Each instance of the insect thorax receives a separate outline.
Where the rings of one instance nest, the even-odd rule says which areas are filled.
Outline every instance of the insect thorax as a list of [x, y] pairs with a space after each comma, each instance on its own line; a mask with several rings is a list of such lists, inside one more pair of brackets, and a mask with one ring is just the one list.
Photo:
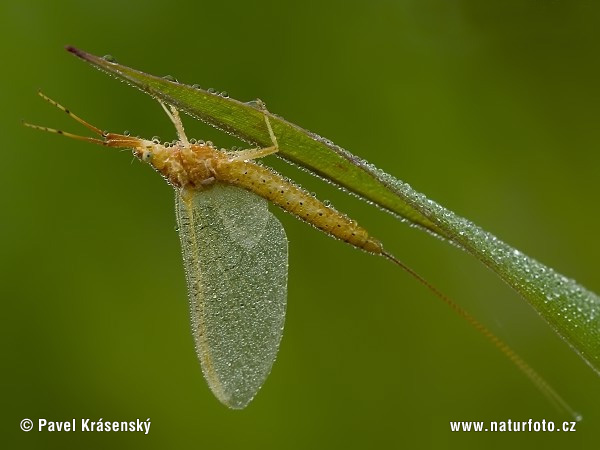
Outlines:
[[156, 146], [153, 150], [150, 162], [152, 166], [164, 176], [171, 185], [182, 188], [200, 188], [214, 181], [214, 166], [217, 160], [225, 156], [214, 148], [203, 145], [191, 144], [188, 146], [176, 145], [167, 147], [162, 145]]

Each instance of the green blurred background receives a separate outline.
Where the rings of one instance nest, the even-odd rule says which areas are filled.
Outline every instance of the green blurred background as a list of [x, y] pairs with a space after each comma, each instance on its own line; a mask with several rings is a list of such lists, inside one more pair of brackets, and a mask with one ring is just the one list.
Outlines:
[[[171, 74], [181, 81], [228, 91], [231, 97], [246, 101], [260, 96], [274, 113], [329, 138], [527, 253], [599, 293], [598, 195], [600, 91], [600, 3], [593, 1], [448, 1], [444, 0], [294, 2], [104, 1], [7, 1], [1, 3], [2, 88], [1, 133], [3, 138], [1, 187], [2, 400], [1, 439], [5, 448], [182, 448], [482, 448], [598, 448], [600, 384], [597, 376], [562, 342], [523, 300], [470, 256], [270, 156], [266, 162], [357, 219], [391, 250], [513, 345], [585, 417], [575, 433], [450, 433], [450, 420], [565, 420], [500, 353], [418, 284], [385, 260], [356, 251], [277, 211], [291, 242], [288, 315], [279, 357], [264, 387], [246, 411], [230, 411], [217, 402], [205, 384], [193, 349], [171, 187], [129, 155], [23, 128], [20, 119], [79, 132], [83, 129], [34, 95], [39, 88], [103, 129], [171, 139], [175, 132], [158, 105], [151, 98], [92, 69], [63, 50], [68, 43], [99, 55], [110, 53], [125, 64], [156, 75]], [[24, 417], [49, 419], [153, 420], [150, 433], [23, 433], [18, 424]], [[212, 140], [222, 147], [241, 143], [189, 118], [185, 121], [189, 136]]]

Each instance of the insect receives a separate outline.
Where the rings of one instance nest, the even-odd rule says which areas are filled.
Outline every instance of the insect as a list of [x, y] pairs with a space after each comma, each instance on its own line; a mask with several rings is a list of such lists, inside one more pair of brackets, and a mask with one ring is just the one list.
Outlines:
[[506, 356], [557, 406], [575, 416], [571, 409], [544, 379], [501, 340], [456, 303], [383, 248], [382, 244], [353, 220], [320, 201], [312, 195], [268, 168], [253, 161], [278, 151], [277, 139], [270, 125], [268, 113], [263, 105], [265, 124], [273, 143], [270, 147], [233, 151], [215, 148], [212, 144], [188, 139], [177, 109], [171, 105], [160, 104], [176, 128], [178, 139], [172, 144], [120, 134], [101, 131], [40, 92], [40, 96], [94, 133], [98, 138], [82, 136], [51, 128], [25, 123], [29, 127], [108, 147], [132, 149], [134, 156], [153, 167], [175, 190], [175, 206], [186, 276], [196, 351], [209, 387], [218, 399], [230, 408], [242, 409], [251, 401], [268, 376], [278, 351], [284, 325], [287, 291], [287, 239], [281, 223], [267, 208], [269, 201], [332, 236], [372, 254], [384, 256], [408, 273], [449, 306], [489, 340]]

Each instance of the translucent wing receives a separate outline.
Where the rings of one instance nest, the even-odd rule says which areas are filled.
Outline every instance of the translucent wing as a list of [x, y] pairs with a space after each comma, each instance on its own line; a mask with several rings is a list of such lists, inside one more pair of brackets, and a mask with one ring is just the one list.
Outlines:
[[218, 184], [206, 190], [176, 192], [176, 210], [191, 308], [192, 326], [196, 349], [204, 375], [212, 391], [221, 402], [232, 408], [243, 408], [251, 401], [269, 374], [277, 353], [284, 325], [287, 289], [287, 240], [284, 229], [276, 217], [269, 212], [266, 200], [240, 188]]

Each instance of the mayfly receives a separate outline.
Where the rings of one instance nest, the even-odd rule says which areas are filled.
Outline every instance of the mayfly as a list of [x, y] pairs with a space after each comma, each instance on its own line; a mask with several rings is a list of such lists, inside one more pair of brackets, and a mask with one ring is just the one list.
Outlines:
[[243, 409], [253, 398], [269, 374], [277, 353], [283, 330], [287, 292], [287, 239], [282, 225], [268, 209], [268, 201], [328, 234], [367, 252], [385, 257], [403, 269], [466, 320], [489, 340], [503, 353], [555, 404], [575, 416], [574, 412], [543, 378], [502, 341], [466, 311], [394, 256], [384, 250], [382, 244], [354, 221], [255, 160], [278, 152], [277, 140], [269, 121], [269, 114], [262, 104], [265, 126], [273, 143], [270, 147], [233, 151], [215, 148], [212, 144], [188, 139], [176, 108], [161, 102], [162, 107], [174, 125], [179, 139], [175, 142], [162, 144], [158, 141], [101, 131], [40, 92], [40, 96], [95, 133], [99, 138], [81, 136], [55, 129], [25, 123], [30, 127], [108, 147], [132, 149], [134, 156], [153, 167], [175, 190], [176, 215], [181, 243], [191, 310], [193, 337], [203, 373], [213, 394], [229, 408]]

